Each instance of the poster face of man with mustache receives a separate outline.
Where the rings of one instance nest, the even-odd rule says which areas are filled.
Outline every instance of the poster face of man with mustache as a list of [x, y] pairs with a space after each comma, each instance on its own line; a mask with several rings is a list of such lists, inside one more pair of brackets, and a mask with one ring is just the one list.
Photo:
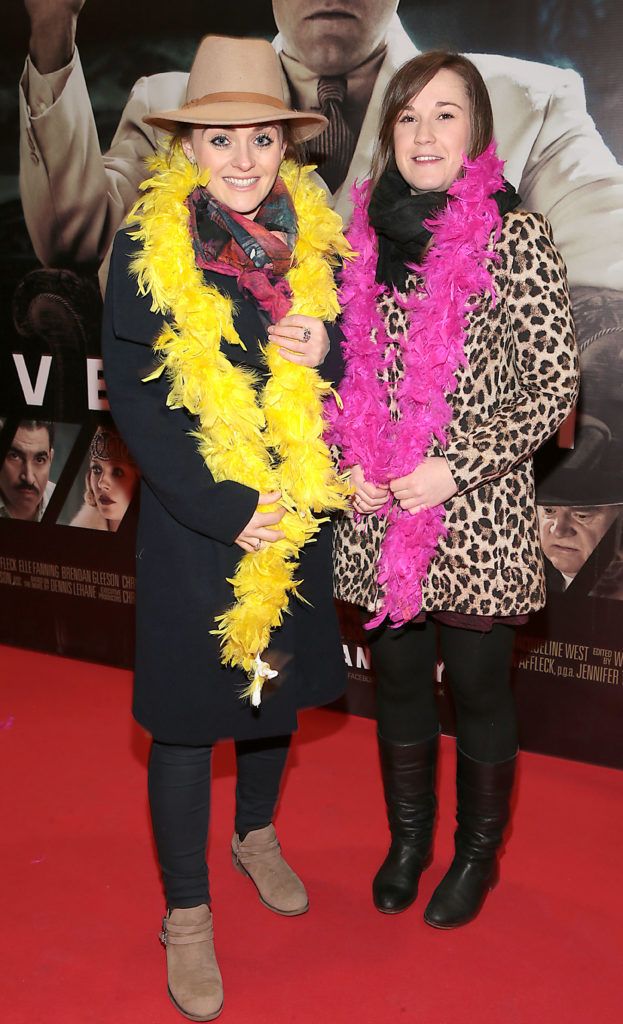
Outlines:
[[49, 479], [54, 452], [52, 446], [50, 428], [47, 424], [33, 422], [32, 425], [23, 423], [18, 428], [8, 450], [0, 471], [0, 516], [29, 521], [40, 521], [55, 486]]

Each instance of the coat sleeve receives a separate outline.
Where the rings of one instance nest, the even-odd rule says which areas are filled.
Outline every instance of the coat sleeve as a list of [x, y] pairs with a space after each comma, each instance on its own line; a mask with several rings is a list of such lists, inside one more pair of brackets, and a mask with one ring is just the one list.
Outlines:
[[579, 363], [563, 260], [553, 243], [550, 225], [541, 215], [521, 213], [516, 216], [517, 227], [512, 236], [508, 257], [508, 277], [506, 291], [499, 299], [507, 304], [513, 340], [515, 385], [509, 395], [499, 403], [494, 414], [478, 424], [467, 434], [450, 427], [445, 456], [460, 494], [470, 491], [487, 481], [501, 476], [530, 456], [553, 434], [577, 401], [579, 386]]
[[151, 110], [174, 106], [183, 95], [186, 77], [179, 73], [163, 74], [140, 79], [133, 87], [109, 150], [101, 152], [94, 116], [78, 53], [76, 50], [69, 66], [51, 75], [41, 76], [28, 58], [20, 82], [20, 191], [27, 228], [37, 256], [44, 265], [54, 266], [99, 264], [104, 257], [124, 216], [138, 194], [138, 186], [146, 176], [145, 159], [152, 155], [156, 146], [156, 132], [141, 120]]
[[164, 374], [156, 380], [142, 382], [154, 365], [151, 347], [162, 326], [162, 318], [151, 312], [149, 298], [137, 295], [135, 279], [127, 271], [135, 246], [125, 232], [120, 232], [115, 241], [104, 308], [102, 343], [106, 384], [112, 415], [148, 486], [173, 518], [187, 528], [226, 544], [232, 544], [255, 512], [259, 496], [257, 490], [233, 481], [215, 482], [197, 449], [197, 441], [188, 434], [195, 426], [183, 410], [172, 410], [166, 406], [168, 383]]

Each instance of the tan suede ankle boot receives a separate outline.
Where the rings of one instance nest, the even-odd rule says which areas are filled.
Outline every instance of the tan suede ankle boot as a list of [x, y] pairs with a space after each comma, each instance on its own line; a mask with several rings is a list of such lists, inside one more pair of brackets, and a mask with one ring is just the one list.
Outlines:
[[187, 1018], [193, 1021], [211, 1021], [220, 1014], [223, 1004], [223, 989], [221, 976], [214, 950], [212, 913], [207, 905], [185, 909], [175, 908], [164, 917], [161, 938], [167, 954], [168, 994], [176, 1009]]
[[242, 873], [250, 877], [257, 889], [262, 903], [276, 913], [287, 916], [295, 916], [305, 913], [310, 905], [304, 885], [283, 858], [273, 824], [263, 828], [249, 832], [242, 843], [236, 833], [232, 840], [232, 853], [234, 866]]

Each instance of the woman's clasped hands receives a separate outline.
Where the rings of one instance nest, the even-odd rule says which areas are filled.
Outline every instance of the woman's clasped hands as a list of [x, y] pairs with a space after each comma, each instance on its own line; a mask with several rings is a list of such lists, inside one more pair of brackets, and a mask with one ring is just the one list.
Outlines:
[[366, 481], [361, 465], [356, 465], [351, 468], [350, 477], [354, 489], [353, 506], [359, 514], [366, 515], [379, 511], [385, 504], [391, 494], [403, 509], [414, 515], [421, 511], [445, 503], [457, 492], [457, 487], [445, 458], [441, 456], [431, 456], [426, 458], [410, 474], [391, 480], [388, 484], [379, 486]]

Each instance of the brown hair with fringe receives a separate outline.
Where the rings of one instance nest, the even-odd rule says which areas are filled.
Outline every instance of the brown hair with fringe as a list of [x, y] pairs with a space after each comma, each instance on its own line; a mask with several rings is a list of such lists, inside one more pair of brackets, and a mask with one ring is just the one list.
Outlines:
[[445, 51], [431, 51], [417, 56], [406, 63], [396, 72], [388, 84], [382, 101], [379, 132], [373, 155], [371, 177], [375, 185], [394, 155], [393, 144], [394, 127], [400, 115], [413, 97], [418, 95], [440, 70], [447, 69], [456, 73], [463, 80], [470, 105], [470, 117], [471, 129], [468, 156], [472, 160], [486, 150], [493, 137], [493, 117], [489, 95], [483, 79], [475, 65], [463, 55]]

